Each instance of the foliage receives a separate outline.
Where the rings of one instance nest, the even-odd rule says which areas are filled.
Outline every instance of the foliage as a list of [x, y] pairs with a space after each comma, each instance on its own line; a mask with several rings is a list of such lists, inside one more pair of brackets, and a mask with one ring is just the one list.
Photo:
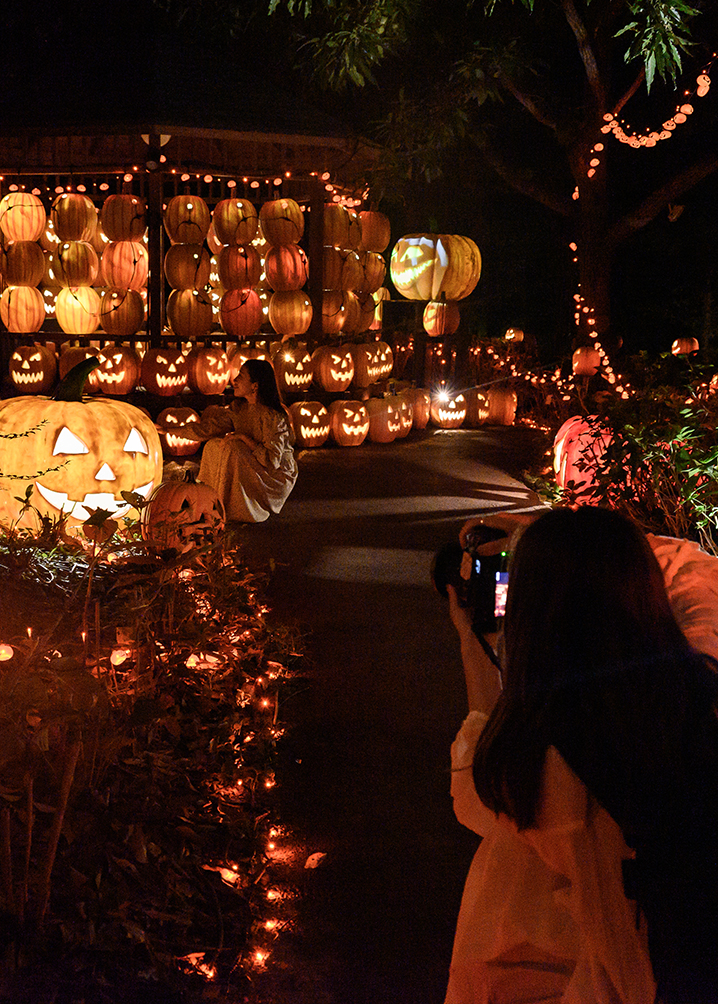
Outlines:
[[86, 529], [93, 542], [85, 548], [56, 525], [35, 536], [25, 530], [3, 529], [0, 544], [1, 641], [14, 647], [14, 656], [0, 664], [0, 893], [4, 930], [0, 999], [33, 1001], [154, 999], [197, 1000], [246, 989], [253, 962], [249, 955], [271, 937], [262, 927], [272, 875], [268, 835], [274, 823], [272, 797], [276, 743], [283, 730], [278, 717], [279, 693], [286, 687], [297, 656], [292, 637], [267, 625], [259, 580], [244, 568], [238, 552], [214, 545], [187, 553], [149, 550], [132, 537], [98, 533], [105, 521], [100, 516]]

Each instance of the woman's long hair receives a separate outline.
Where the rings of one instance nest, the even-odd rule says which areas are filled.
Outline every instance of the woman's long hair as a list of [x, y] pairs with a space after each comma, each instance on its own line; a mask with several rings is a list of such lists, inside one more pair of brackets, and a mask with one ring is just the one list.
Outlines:
[[495, 811], [507, 813], [522, 829], [535, 824], [546, 751], [553, 744], [630, 837], [631, 830], [660, 824], [651, 818], [656, 802], [683, 784], [697, 755], [715, 761], [715, 680], [704, 659], [691, 649], [672, 614], [658, 563], [643, 532], [631, 521], [613, 511], [591, 507], [552, 510], [525, 528], [512, 558], [504, 631], [505, 648], [504, 691], [476, 748], [474, 777], [479, 798]]
[[258, 402], [276, 411], [286, 417], [286, 410], [282, 402], [280, 393], [277, 385], [275, 373], [272, 364], [267, 360], [251, 358], [245, 361], [243, 366], [248, 372], [251, 382], [258, 384]]

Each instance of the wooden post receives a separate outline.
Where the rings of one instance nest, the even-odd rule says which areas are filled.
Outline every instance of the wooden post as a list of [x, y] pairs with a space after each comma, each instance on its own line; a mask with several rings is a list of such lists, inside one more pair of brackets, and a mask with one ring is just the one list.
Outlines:
[[149, 276], [148, 283], [149, 303], [148, 324], [149, 346], [154, 348], [161, 347], [164, 322], [164, 271], [163, 266], [164, 254], [163, 201], [163, 174], [160, 170], [160, 136], [152, 133], [149, 137], [149, 147], [147, 156], [148, 176], [148, 230], [149, 252]]
[[308, 333], [315, 344], [322, 344], [325, 340], [322, 329], [323, 274], [324, 210], [324, 187], [318, 176], [312, 179], [310, 201], [311, 220], [308, 230], [307, 252], [309, 260], [309, 273], [307, 289], [313, 308], [313, 317]]

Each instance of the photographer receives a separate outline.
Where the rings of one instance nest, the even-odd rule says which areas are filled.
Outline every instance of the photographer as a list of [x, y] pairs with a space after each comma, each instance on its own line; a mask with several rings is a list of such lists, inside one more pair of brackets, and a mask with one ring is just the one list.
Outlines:
[[[549, 1000], [593, 1004], [653, 1004], [657, 987], [663, 1001], [718, 1001], [715, 948], [718, 878], [706, 838], [716, 833], [718, 746], [714, 665], [689, 646], [671, 611], [655, 551], [696, 646], [715, 651], [718, 590], [717, 562], [691, 543], [646, 537], [633, 523], [605, 509], [547, 511], [525, 530], [514, 551], [502, 649], [503, 692], [496, 667], [473, 629], [473, 617], [449, 585], [450, 614], [460, 636], [470, 711], [452, 748], [452, 794], [458, 819], [484, 837], [468, 874], [458, 921], [446, 1004], [471, 1004]], [[643, 866], [637, 896], [649, 922], [626, 895], [623, 866], [635, 856]], [[478, 548], [506, 547], [506, 540]]]

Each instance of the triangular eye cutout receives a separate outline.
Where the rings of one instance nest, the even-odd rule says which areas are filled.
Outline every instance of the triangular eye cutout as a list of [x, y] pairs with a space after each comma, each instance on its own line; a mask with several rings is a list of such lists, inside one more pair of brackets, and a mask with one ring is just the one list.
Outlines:
[[70, 455], [85, 454], [89, 453], [89, 449], [85, 443], [64, 425], [57, 437], [53, 451], [53, 456], [61, 454]]
[[149, 454], [149, 451], [146, 441], [137, 429], [133, 427], [130, 432], [123, 448], [125, 452]]

